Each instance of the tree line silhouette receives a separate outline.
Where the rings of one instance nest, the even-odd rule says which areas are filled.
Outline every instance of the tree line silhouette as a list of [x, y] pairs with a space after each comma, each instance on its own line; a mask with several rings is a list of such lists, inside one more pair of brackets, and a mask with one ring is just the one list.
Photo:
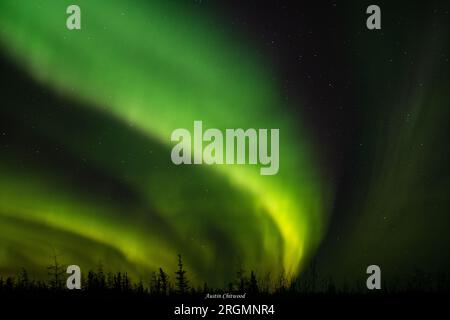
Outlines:
[[[156, 271], [152, 272], [149, 281], [140, 280], [136, 282], [132, 281], [126, 272], [105, 272], [103, 265], [99, 264], [96, 270], [91, 270], [82, 275], [82, 289], [77, 291], [95, 294], [104, 294], [102, 293], [158, 296], [191, 295], [211, 293], [247, 293], [251, 295], [316, 294], [356, 294], [367, 292], [364, 277], [352, 286], [345, 284], [338, 287], [331, 277], [320, 277], [317, 271], [316, 262], [313, 260], [309, 267], [298, 277], [289, 277], [282, 273], [275, 277], [268, 273], [259, 277], [253, 269], [249, 273], [238, 267], [235, 278], [224, 288], [210, 288], [205, 281], [202, 286], [190, 285], [187, 272], [184, 267], [180, 253], [177, 258], [177, 269], [172, 276], [161, 268]], [[56, 253], [47, 269], [48, 281], [31, 279], [26, 269], [22, 268], [15, 276], [0, 277], [0, 294], [36, 292], [57, 292], [66, 291], [66, 280], [68, 276], [65, 265], [59, 263]], [[417, 269], [406, 281], [396, 281], [388, 286], [384, 281], [382, 289], [384, 293], [427, 292], [448, 293], [450, 286], [450, 277], [445, 272], [434, 275], [429, 274]]]

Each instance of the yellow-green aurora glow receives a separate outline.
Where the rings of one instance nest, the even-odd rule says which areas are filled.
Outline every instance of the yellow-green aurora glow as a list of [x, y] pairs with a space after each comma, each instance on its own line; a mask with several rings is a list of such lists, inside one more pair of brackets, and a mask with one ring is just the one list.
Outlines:
[[[264, 59], [245, 41], [234, 38], [211, 13], [195, 11], [193, 5], [166, 1], [75, 1], [82, 9], [82, 31], [70, 31], [65, 28], [66, 7], [74, 1], [48, 0], [1, 0], [0, 5], [0, 39], [3, 51], [39, 84], [76, 103], [74, 107], [31, 105], [34, 134], [59, 147], [87, 168], [115, 181], [133, 195], [124, 200], [106, 195], [99, 182], [89, 183], [88, 172], [72, 172], [68, 163], [63, 171], [48, 163], [28, 161], [23, 165], [18, 151], [0, 156], [0, 270], [13, 270], [24, 264], [37, 269], [48, 264], [50, 246], [62, 253], [64, 262], [93, 267], [99, 260], [110, 270], [127, 270], [134, 276], [143, 276], [160, 266], [172, 271], [177, 253], [183, 254], [194, 283], [206, 280], [220, 285], [232, 276], [238, 263], [261, 273], [298, 272], [304, 259], [319, 243], [325, 223], [326, 195], [306, 134], [292, 121]], [[274, 176], [260, 176], [258, 166], [245, 165], [191, 166], [177, 167], [170, 162], [171, 132], [177, 128], [192, 128], [193, 120], [203, 120], [204, 126], [219, 128], [280, 128], [280, 172]], [[14, 106], [2, 103], [5, 112], [14, 113]], [[45, 116], [49, 109], [53, 117]]]

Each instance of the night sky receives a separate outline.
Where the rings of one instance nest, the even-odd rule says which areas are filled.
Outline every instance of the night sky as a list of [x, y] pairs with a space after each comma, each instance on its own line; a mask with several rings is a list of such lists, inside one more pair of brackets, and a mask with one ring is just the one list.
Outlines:
[[[14, 274], [22, 267], [43, 278], [52, 254], [56, 249], [65, 263], [93, 269], [101, 262], [110, 271], [127, 270], [133, 278], [146, 277], [160, 266], [172, 272], [176, 266], [176, 255], [181, 252], [194, 283], [226, 284], [240, 266], [260, 273], [299, 275], [313, 259], [321, 272], [339, 282], [360, 280], [369, 264], [379, 264], [388, 280], [403, 277], [416, 270], [448, 273], [450, 265], [449, 135], [449, 3], [445, 1], [378, 3], [382, 11], [382, 30], [370, 31], [365, 26], [367, 2], [239, 1], [55, 1], [26, 1], [2, 0], [0, 7], [0, 78], [2, 94], [0, 116], [0, 274]], [[178, 128], [192, 129], [194, 120], [201, 120], [207, 128], [280, 128], [280, 172], [274, 176], [261, 176], [255, 165], [176, 166], [170, 161], [171, 132]], [[70, 31], [65, 28], [66, 7], [75, 2], [82, 9], [82, 30]]]

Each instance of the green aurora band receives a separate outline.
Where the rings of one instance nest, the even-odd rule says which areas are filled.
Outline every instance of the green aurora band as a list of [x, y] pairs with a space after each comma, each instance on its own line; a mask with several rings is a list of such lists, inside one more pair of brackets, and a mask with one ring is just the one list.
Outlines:
[[[50, 246], [62, 252], [65, 262], [92, 267], [101, 260], [107, 269], [128, 271], [132, 276], [141, 277], [160, 266], [173, 270], [177, 253], [182, 253], [194, 284], [204, 280], [220, 285], [234, 274], [237, 263], [260, 272], [296, 274], [307, 257], [317, 246], [324, 232], [329, 190], [325, 190], [305, 133], [291, 120], [270, 71], [263, 66], [268, 63], [256, 54], [248, 44], [225, 31], [213, 14], [196, 10], [193, 5], [162, 1], [75, 1], [82, 9], [82, 31], [70, 31], [65, 28], [66, 8], [73, 2], [60, 0], [30, 1], [2, 0], [0, 4], [0, 39], [3, 51], [38, 83], [49, 88], [60, 97], [73, 100], [76, 106], [54, 105], [50, 100], [47, 106], [2, 105], [2, 113], [19, 118], [22, 126], [32, 126], [17, 113], [26, 107], [34, 122], [33, 133], [48, 144], [63, 148], [65, 153], [89, 169], [115, 181], [132, 195], [125, 200], [105, 195], [106, 182], [83, 179], [90, 171], [75, 173], [48, 162], [28, 161], [25, 166], [19, 159], [25, 158], [19, 149], [2, 155], [0, 162], [0, 271], [13, 271], [22, 266], [38, 269], [48, 264]], [[177, 128], [192, 128], [193, 120], [202, 120], [205, 126], [219, 128], [280, 128], [280, 172], [274, 176], [260, 176], [258, 166], [175, 166], [170, 162], [171, 132]]]

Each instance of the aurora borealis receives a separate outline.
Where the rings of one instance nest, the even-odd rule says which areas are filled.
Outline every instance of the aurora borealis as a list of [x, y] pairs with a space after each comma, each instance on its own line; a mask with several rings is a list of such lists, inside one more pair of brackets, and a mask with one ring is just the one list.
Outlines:
[[[448, 270], [450, 259], [445, 249], [450, 243], [448, 232], [448, 127], [448, 44], [448, 8], [438, 1], [404, 10], [401, 5], [379, 2], [383, 12], [382, 31], [364, 30], [365, 9], [363, 4], [315, 4], [304, 2], [214, 1], [110, 0], [0, 0], [0, 63], [2, 90], [0, 117], [0, 274], [15, 274], [22, 266], [43, 278], [52, 253], [56, 250], [64, 263], [80, 265], [83, 271], [101, 264], [109, 271], [126, 270], [134, 279], [145, 279], [160, 266], [173, 275], [177, 254], [181, 252], [193, 284], [224, 285], [233, 278], [239, 265], [260, 275], [300, 274], [314, 257], [320, 272], [342, 282], [364, 277], [366, 264], [379, 263], [387, 277], [394, 278], [415, 267], [433, 271]], [[171, 133], [178, 128], [192, 128], [194, 121], [202, 121], [205, 128], [276, 128], [280, 130], [280, 166], [277, 175], [263, 176], [258, 165], [219, 165], [175, 166], [171, 160]], [[82, 30], [66, 30], [66, 6], [75, 3], [82, 8]]]
[[[188, 7], [169, 5], [164, 1], [152, 1], [149, 5], [139, 1], [80, 1], [85, 20], [81, 32], [72, 32], [60, 26], [67, 16], [61, 14], [69, 3], [58, 1], [29, 2], [1, 1], [1, 40], [9, 55], [38, 82], [58, 94], [58, 99], [71, 99], [80, 105], [67, 106], [55, 101], [44, 101], [39, 110], [20, 102], [28, 116], [17, 119], [24, 126], [35, 126], [35, 134], [51, 149], [56, 148], [81, 169], [79, 173], [59, 162], [54, 170], [48, 170], [50, 152], [41, 150], [40, 161], [19, 165], [13, 160], [24, 150], [15, 150], [2, 156], [1, 216], [9, 226], [2, 233], [2, 243], [12, 243], [23, 248], [25, 262], [40, 265], [48, 258], [42, 244], [52, 245], [65, 254], [68, 260], [101, 261], [109, 268], [136, 270], [135, 275], [143, 276], [145, 272], [160, 266], [170, 269], [178, 252], [183, 254], [193, 274], [202, 273], [217, 282], [233, 274], [233, 266], [239, 263], [262, 271], [296, 273], [305, 255], [316, 246], [321, 235], [325, 195], [305, 134], [278, 110], [284, 108], [262, 59], [251, 54], [251, 48], [223, 32], [214, 32], [212, 17], [198, 15]], [[188, 126], [200, 118], [210, 126], [218, 128], [279, 128], [282, 132], [280, 174], [269, 178], [260, 176], [255, 166], [230, 166], [191, 168], [178, 168], [170, 163], [170, 132], [176, 128]], [[111, 179], [129, 194], [125, 200], [117, 199], [108, 194], [103, 179]], [[14, 266], [7, 248], [3, 248], [2, 269]], [[17, 99], [4, 107], [17, 115]], [[33, 229], [34, 224], [37, 231], [22, 238], [23, 228]], [[102, 176], [91, 183], [90, 171]], [[86, 249], [85, 243], [92, 243], [98, 250]]]

